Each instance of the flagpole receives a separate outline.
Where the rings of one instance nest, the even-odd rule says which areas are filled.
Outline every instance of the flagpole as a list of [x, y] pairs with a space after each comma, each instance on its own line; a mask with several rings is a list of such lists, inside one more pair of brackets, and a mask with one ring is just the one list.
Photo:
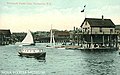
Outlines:
[[85, 7], [86, 9], [86, 5], [84, 5], [84, 9], [85, 19], [86, 17], [86, 12]]
[[84, 12], [84, 16], [86, 19], [86, 13], [85, 9], [86, 5], [84, 5], [84, 9], [80, 11], [83, 12]]
[[86, 11], [84, 11], [85, 17], [86, 19]]

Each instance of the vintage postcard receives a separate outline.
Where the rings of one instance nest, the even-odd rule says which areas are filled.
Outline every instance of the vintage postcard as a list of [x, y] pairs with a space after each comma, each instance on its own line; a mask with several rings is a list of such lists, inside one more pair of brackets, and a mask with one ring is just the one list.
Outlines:
[[1, 0], [0, 3], [0, 59], [0, 75], [119, 75], [120, 73], [120, 17], [120, 0]]

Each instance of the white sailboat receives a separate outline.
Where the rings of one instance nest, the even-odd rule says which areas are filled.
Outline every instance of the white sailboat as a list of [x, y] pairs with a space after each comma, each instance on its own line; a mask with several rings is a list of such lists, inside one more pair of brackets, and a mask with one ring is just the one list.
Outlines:
[[[19, 55], [19, 56], [24, 57], [32, 57], [38, 59], [45, 59], [46, 53], [47, 52], [43, 52], [43, 50], [36, 47], [22, 47], [24, 48], [20, 48], [22, 49], [18, 51]], [[26, 36], [22, 42], [22, 45], [20, 46], [28, 46], [35, 45], [32, 34], [31, 34], [30, 30], [29, 30]]]
[[54, 35], [52, 32], [52, 28], [51, 31], [50, 43], [51, 46], [55, 46], [55, 42]]
[[33, 38], [33, 37], [30, 30], [29, 30], [26, 36], [22, 42], [22, 46], [28, 46], [35, 45]]
[[52, 27], [51, 25], [50, 36], [50, 44], [45, 47], [50, 48], [54, 48], [55, 46], [55, 42], [54, 35], [52, 31]]

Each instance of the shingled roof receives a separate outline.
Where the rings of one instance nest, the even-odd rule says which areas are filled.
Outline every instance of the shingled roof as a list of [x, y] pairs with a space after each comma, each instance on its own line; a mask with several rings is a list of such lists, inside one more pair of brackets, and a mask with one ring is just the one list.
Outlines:
[[0, 34], [11, 35], [11, 34], [10, 30], [8, 30], [0, 29]]
[[113, 27], [114, 29], [115, 25], [111, 20], [112, 19], [104, 19], [92, 18], [85, 18], [85, 19], [81, 25], [81, 28], [86, 20], [88, 23], [89, 23], [91, 27], [109, 27], [109, 28]]

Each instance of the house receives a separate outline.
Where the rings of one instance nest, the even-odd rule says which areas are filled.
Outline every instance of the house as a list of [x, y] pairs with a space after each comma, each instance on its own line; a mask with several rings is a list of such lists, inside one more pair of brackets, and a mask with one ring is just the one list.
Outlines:
[[11, 34], [10, 30], [8, 30], [0, 29], [0, 45], [7, 45], [11, 43]]
[[80, 27], [82, 28], [82, 34], [81, 38], [82, 36], [81, 41], [82, 39], [85, 43], [90, 44], [91, 44], [91, 42], [95, 44], [98, 44], [102, 46], [103, 45], [107, 45], [111, 46], [116, 45], [117, 47], [116, 41], [117, 43], [117, 35], [115, 29], [115, 24], [110, 20], [112, 19], [104, 19], [103, 15], [102, 18], [85, 18], [85, 19], [81, 25]]
[[95, 18], [85, 18], [84, 22], [82, 23], [81, 28], [83, 29], [85, 33], [92, 34], [104, 34], [102, 33], [107, 34], [111, 34], [109, 33], [114, 34], [115, 32], [115, 24], [109, 19], [105, 19], [102, 17], [101, 19]]
[[[61, 43], [68, 42], [70, 37], [69, 31], [65, 30], [66, 31], [60, 31], [56, 29], [52, 29], [53, 35], [54, 33], [54, 38], [56, 43]], [[34, 38], [35, 42], [42, 43], [49, 43], [50, 41], [51, 33], [47, 31], [36, 31], [38, 32], [34, 32], [33, 36], [34, 34]]]
[[55, 37], [55, 41], [58, 42], [63, 43], [71, 41], [70, 40], [70, 35], [69, 31], [65, 30], [66, 31], [61, 31], [55, 30], [57, 31], [53, 31]]
[[36, 31], [38, 32], [34, 32], [33, 37], [34, 35], [34, 41], [38, 43], [48, 43], [50, 38], [49, 39], [50, 32], [46, 31]]

